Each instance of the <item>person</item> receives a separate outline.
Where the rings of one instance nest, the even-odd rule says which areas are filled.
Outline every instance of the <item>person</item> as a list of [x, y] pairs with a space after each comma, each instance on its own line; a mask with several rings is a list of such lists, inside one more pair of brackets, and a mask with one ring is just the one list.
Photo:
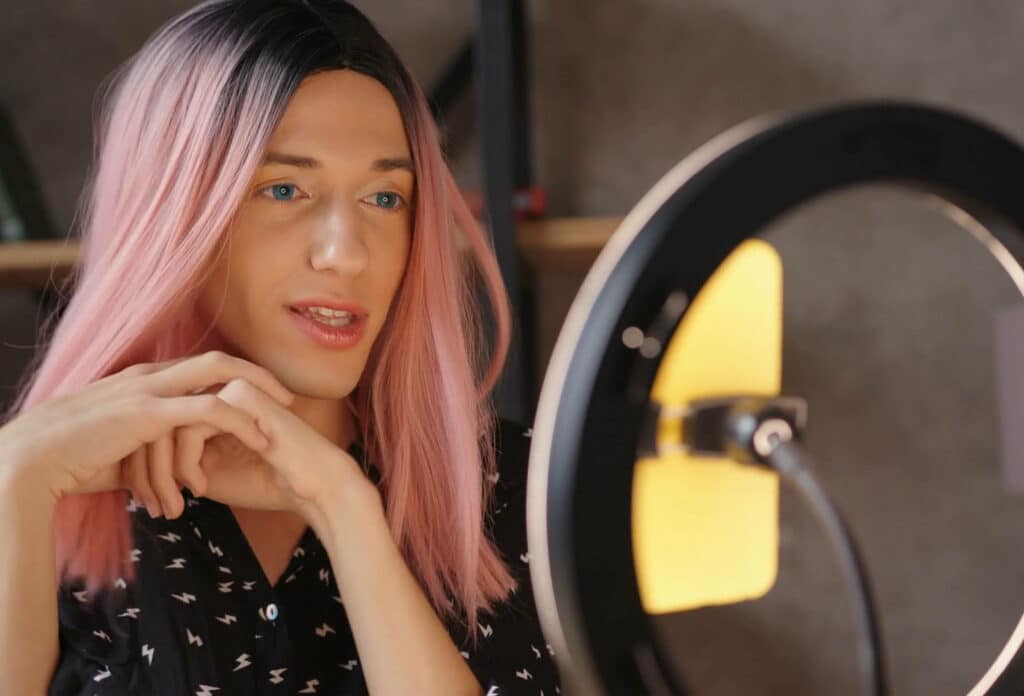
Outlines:
[[[491, 395], [507, 353], [510, 311], [493, 250], [453, 182], [426, 99], [396, 54], [362, 13], [341, 0], [207, 0], [167, 22], [111, 77], [99, 123], [97, 158], [80, 205], [81, 249], [66, 307], [42, 326], [45, 339], [0, 429], [0, 598], [6, 613], [0, 632], [0, 676], [4, 693], [99, 694], [556, 694], [561, 691], [554, 653], [543, 637], [531, 591], [525, 520], [529, 428], [496, 416]], [[490, 345], [477, 292], [481, 283], [493, 308], [497, 335]]]

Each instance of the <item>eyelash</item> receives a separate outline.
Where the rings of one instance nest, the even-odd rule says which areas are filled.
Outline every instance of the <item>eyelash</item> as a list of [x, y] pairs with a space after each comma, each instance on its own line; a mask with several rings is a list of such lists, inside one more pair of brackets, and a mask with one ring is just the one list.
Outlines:
[[[389, 195], [396, 197], [399, 203], [393, 207], [389, 208], [381, 206], [376, 206], [383, 210], [389, 212], [395, 212], [404, 208], [408, 204], [400, 193], [393, 191], [382, 191], [372, 195], [376, 196]], [[290, 187], [298, 190], [298, 186], [287, 182], [264, 186], [256, 192], [261, 195], [266, 191], [279, 187]], [[287, 200], [282, 200], [274, 199], [271, 195], [270, 200], [279, 203], [287, 203], [295, 199]]]

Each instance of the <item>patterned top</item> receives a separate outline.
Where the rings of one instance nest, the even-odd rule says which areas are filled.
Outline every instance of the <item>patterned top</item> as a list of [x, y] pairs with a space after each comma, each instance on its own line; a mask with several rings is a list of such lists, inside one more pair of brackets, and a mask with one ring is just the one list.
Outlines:
[[[129, 585], [119, 578], [115, 586], [92, 597], [80, 584], [63, 585], [58, 594], [60, 657], [48, 694], [101, 696], [131, 694], [242, 696], [298, 694], [364, 695], [368, 693], [359, 658], [325, 548], [308, 526], [279, 581], [271, 586], [229, 507], [207, 498], [193, 498], [185, 488], [186, 511], [176, 519], [150, 518], [144, 508], [129, 502], [135, 541], [130, 560], [138, 564], [136, 582]], [[525, 490], [530, 431], [503, 419], [497, 433], [498, 471], [489, 530], [519, 583], [519, 590], [491, 613], [480, 613], [477, 649], [470, 648], [463, 625], [448, 623], [449, 632], [488, 696], [552, 696], [561, 692], [553, 652], [540, 630], [528, 572], [525, 518]], [[379, 482], [379, 475], [356, 444], [350, 451], [373, 481]]]

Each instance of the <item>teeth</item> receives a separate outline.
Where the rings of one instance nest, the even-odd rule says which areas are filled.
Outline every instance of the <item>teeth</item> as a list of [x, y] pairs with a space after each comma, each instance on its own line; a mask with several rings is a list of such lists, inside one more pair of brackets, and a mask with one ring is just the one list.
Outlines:
[[343, 327], [349, 325], [354, 320], [354, 316], [348, 312], [319, 307], [311, 307], [300, 309], [301, 313], [317, 322], [337, 328]]
[[315, 313], [330, 317], [338, 317], [351, 316], [350, 312], [321, 307], [309, 307], [304, 309], [305, 312], [310, 313]]

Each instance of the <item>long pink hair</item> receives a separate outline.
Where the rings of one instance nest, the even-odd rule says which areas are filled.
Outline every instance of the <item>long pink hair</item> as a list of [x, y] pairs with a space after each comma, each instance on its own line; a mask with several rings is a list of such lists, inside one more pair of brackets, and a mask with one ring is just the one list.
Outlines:
[[[302, 43], [288, 30], [290, 49], [273, 42], [285, 23], [310, 23], [302, 37], [322, 50], [326, 30], [340, 31], [304, 5], [288, 1], [235, 28], [244, 1], [211, 0], [166, 23], [113, 77], [98, 120], [95, 159], [75, 217], [81, 231], [81, 258], [66, 288], [73, 288], [62, 315], [44, 320], [44, 339], [7, 415], [8, 419], [46, 400], [64, 395], [134, 363], [160, 361], [204, 352], [211, 327], [200, 323], [196, 298], [289, 97], [306, 72], [282, 64], [280, 55]], [[517, 584], [485, 530], [495, 468], [494, 438], [496, 419], [490, 397], [507, 355], [510, 322], [508, 300], [490, 241], [471, 214], [444, 160], [435, 123], [424, 96], [402, 67], [400, 77], [408, 99], [399, 100], [416, 169], [415, 218], [408, 266], [353, 399], [367, 454], [378, 467], [389, 527], [411, 570], [439, 615], [465, 621], [475, 641], [478, 612], [507, 597]], [[64, 497], [56, 506], [56, 561], [61, 582], [82, 578], [91, 591], [134, 576], [127, 490]], [[478, 275], [487, 290], [497, 326], [493, 350], [489, 352], [475, 287]], [[337, 3], [347, 23], [362, 17], [348, 6]], [[460, 249], [460, 233], [473, 256], [467, 264]], [[355, 28], [365, 40], [367, 22]], [[308, 55], [292, 63], [308, 67]]]

